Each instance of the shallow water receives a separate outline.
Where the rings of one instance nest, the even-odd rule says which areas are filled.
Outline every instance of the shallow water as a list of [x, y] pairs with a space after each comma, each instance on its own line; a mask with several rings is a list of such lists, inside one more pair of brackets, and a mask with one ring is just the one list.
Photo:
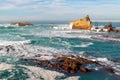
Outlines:
[[[97, 37], [101, 36], [99, 35], [112, 37], [116, 36], [120, 36], [120, 34], [108, 33], [100, 33], [88, 31], [80, 30], [71, 30], [67, 28], [65, 29], [61, 27], [68, 27], [68, 25], [64, 24], [63, 25], [59, 24], [53, 25], [55, 24], [35, 24], [34, 26], [22, 27], [0, 27], [0, 63], [0, 79], [4, 80], [44, 80], [42, 79], [49, 80], [47, 79], [52, 80], [56, 79], [57, 80], [61, 79], [72, 80], [72, 79], [77, 80], [119, 80], [120, 78], [120, 61], [119, 63], [120, 57], [120, 43], [119, 41], [113, 42], [115, 41], [105, 40], [100, 40], [92, 39], [91, 37], [97, 36]], [[23, 56], [23, 55], [28, 58], [33, 58], [34, 55], [39, 53], [44, 54], [73, 54], [80, 55], [88, 59], [98, 61], [102, 64], [107, 65], [116, 69], [116, 74], [114, 74], [107, 72], [102, 68], [98, 66], [98, 67], [93, 66], [95, 65], [86, 66], [93, 69], [95, 69], [95, 71], [88, 73], [84, 73], [68, 74], [58, 71], [47, 69], [40, 67], [35, 66], [34, 64], [30, 64], [20, 60], [21, 56]], [[116, 60], [119, 62], [114, 62], [110, 60]]]

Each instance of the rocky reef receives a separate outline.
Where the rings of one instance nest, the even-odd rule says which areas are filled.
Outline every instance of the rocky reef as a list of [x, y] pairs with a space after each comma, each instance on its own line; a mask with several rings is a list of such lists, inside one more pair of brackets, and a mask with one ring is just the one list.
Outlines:
[[77, 20], [69, 23], [69, 24], [72, 28], [73, 29], [79, 29], [90, 30], [92, 26], [92, 24], [88, 15], [82, 19]]
[[31, 23], [27, 22], [11, 22], [10, 25], [16, 25], [17, 24], [19, 26], [28, 26], [33, 25]]
[[120, 33], [120, 30], [116, 29], [116, 27], [113, 27], [112, 24], [105, 24], [103, 28], [101, 28], [97, 26], [93, 26], [91, 27], [91, 31], [102, 32], [109, 32]]
[[111, 25], [113, 24], [107, 24], [104, 26], [105, 30], [106, 28], [108, 32], [113, 32], [117, 33], [120, 32], [120, 30], [114, 29], [116, 28]]
[[[103, 67], [103, 69], [110, 73], [114, 73], [115, 70], [112, 68], [108, 66], [100, 64], [99, 62], [86, 59], [77, 55], [51, 55], [43, 54], [45, 55], [41, 54], [37, 54], [34, 56], [34, 60], [32, 57], [32, 59], [26, 58], [23, 56], [22, 56], [21, 60], [28, 62], [31, 64], [32, 64], [43, 67], [50, 68], [60, 71], [65, 72], [63, 73], [68, 73], [72, 74], [74, 73], [81, 72], [85, 73], [94, 71], [96, 70], [86, 67], [88, 65], [92, 65], [99, 66]], [[47, 59], [43, 59], [43, 57], [51, 57], [51, 56], [53, 57], [49, 60]]]

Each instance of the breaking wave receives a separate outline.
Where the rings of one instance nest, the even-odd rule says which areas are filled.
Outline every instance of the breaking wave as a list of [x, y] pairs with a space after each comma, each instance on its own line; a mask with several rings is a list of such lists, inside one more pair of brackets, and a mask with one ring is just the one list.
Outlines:
[[0, 55], [9, 55], [20, 56], [24, 55], [29, 56], [31, 56], [38, 53], [45, 54], [64, 54], [62, 53], [67, 54], [72, 51], [68, 50], [62, 49], [57, 49], [49, 47], [36, 46], [29, 44], [32, 42], [29, 40], [25, 40], [27, 41], [1, 41], [0, 46]]
[[[4, 63], [1, 63], [0, 66], [0, 74], [1, 72], [0, 77], [1, 75], [0, 79], [5, 80], [11, 79], [10, 80], [16, 79], [21, 80], [19, 79], [26, 80], [36, 80], [40, 79], [49, 80], [57, 80], [61, 79], [68, 80], [74, 80], [72, 79], [77, 80], [81, 77], [79, 76], [65, 77], [66, 75], [63, 73], [58, 72], [44, 69], [39, 67], [33, 66], [19, 65], [16, 66], [16, 65]], [[5, 74], [5, 73], [7, 73], [7, 75], [5, 76], [1, 76]]]
[[[111, 60], [106, 57], [100, 57], [88, 56], [84, 56], [85, 58], [90, 60], [100, 62], [98, 63], [104, 66], [109, 67], [115, 70], [115, 74], [120, 76], [120, 63], [119, 62], [115, 62]], [[95, 68], [93, 69], [98, 70], [102, 67], [94, 67]], [[87, 67], [92, 68], [94, 68], [90, 66]]]
[[0, 46], [4, 46], [13, 45], [19, 45], [28, 44], [32, 42], [30, 40], [20, 41], [4, 41], [0, 40]]
[[82, 48], [87, 47], [94, 44], [91, 42], [86, 42], [88, 43], [84, 42], [79, 45], [72, 46], [74, 47], [84, 47]]

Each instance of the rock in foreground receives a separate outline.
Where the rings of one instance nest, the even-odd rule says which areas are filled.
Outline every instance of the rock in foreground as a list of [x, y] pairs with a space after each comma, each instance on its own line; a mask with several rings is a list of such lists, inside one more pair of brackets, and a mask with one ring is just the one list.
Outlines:
[[[28, 62], [28, 63], [43, 67], [50, 68], [57, 70], [62, 71], [66, 73], [74, 73], [81, 72], [85, 73], [93, 71], [94, 69], [88, 68], [85, 66], [92, 65], [99, 66], [103, 67], [106, 71], [110, 73], [114, 73], [115, 69], [114, 69], [111, 67], [104, 65], [100, 64], [99, 62], [86, 59], [81, 57], [77, 55], [50, 55], [44, 54], [46, 55], [38, 54], [34, 56], [36, 58], [32, 59], [22, 58], [21, 60]], [[53, 56], [50, 60], [44, 59], [42, 58], [45, 57], [50, 57]]]
[[[86, 73], [87, 72], [91, 72], [92, 70], [85, 67], [84, 64], [99, 64], [95, 61], [91, 61], [78, 56], [70, 55], [54, 56], [53, 59], [49, 60], [43, 60], [37, 58], [42, 57], [43, 56], [39, 54], [34, 56], [37, 57], [36, 59], [25, 59], [25, 58], [21, 60], [27, 61], [31, 63], [33, 63], [40, 66], [53, 68], [67, 73], [75, 73], [79, 71], [82, 72]], [[49, 55], [44, 55], [47, 56]]]

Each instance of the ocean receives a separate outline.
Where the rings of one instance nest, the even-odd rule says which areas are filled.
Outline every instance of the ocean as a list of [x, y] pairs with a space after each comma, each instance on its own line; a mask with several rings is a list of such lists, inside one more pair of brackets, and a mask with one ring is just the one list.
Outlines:
[[[120, 80], [120, 38], [113, 38], [116, 37], [120, 37], [120, 33], [97, 32], [85, 30], [72, 30], [68, 28], [68, 24], [41, 24], [37, 23], [32, 26], [20, 27], [16, 27], [8, 26], [10, 27], [1, 26], [0, 29], [0, 80]], [[43, 67], [37, 66], [31, 63], [27, 63], [27, 62], [21, 60], [21, 57], [25, 56], [24, 57], [29, 59], [33, 59], [35, 54], [45, 54], [66, 55], [71, 54], [75, 55], [79, 55], [85, 58], [90, 60], [97, 61], [101, 64], [107, 66], [111, 67], [116, 70], [112, 73], [108, 72], [100, 66], [96, 66], [92, 65], [85, 66], [88, 68], [94, 69], [94, 71], [86, 73], [78, 72], [79, 73], [70, 74], [62, 72], [57, 70], [51, 69], [47, 69]], [[97, 23], [93, 23], [94, 26], [102, 27], [106, 24], [109, 24], [106, 22], [99, 22]], [[114, 22], [110, 23], [114, 26], [117, 26], [117, 29], [120, 29], [120, 23], [118, 22], [116, 23]], [[105, 36], [105, 39], [101, 40], [102, 39], [95, 39], [100, 37], [102, 36], [104, 38]], [[45, 57], [45, 59], [49, 59], [49, 57]]]

